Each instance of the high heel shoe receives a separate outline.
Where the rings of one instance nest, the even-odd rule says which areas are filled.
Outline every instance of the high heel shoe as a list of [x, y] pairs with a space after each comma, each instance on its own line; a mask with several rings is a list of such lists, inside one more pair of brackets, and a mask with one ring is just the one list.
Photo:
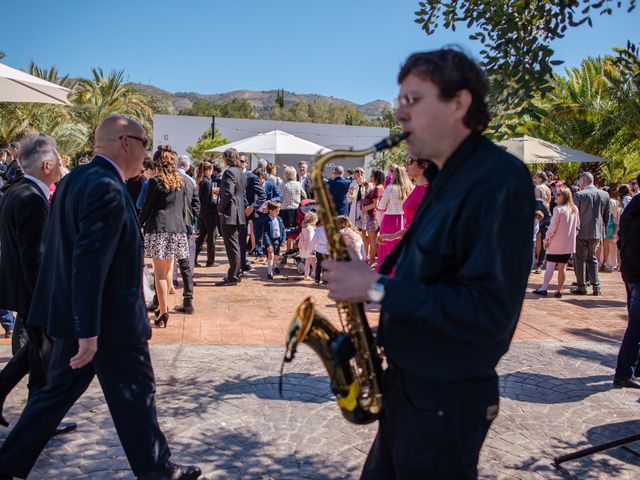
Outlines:
[[169, 312], [167, 311], [161, 315], [156, 319], [154, 321], [156, 327], [159, 327], [166, 328], [169, 318]]

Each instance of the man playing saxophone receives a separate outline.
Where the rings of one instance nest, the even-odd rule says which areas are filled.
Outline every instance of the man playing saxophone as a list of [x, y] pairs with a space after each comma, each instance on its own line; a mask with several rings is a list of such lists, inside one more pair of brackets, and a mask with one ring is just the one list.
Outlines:
[[498, 409], [498, 379], [494, 368], [508, 348], [520, 313], [528, 276], [535, 200], [530, 175], [523, 164], [482, 135], [490, 119], [486, 101], [489, 85], [484, 72], [469, 58], [454, 48], [413, 54], [401, 68], [398, 78], [400, 88], [396, 117], [408, 135], [408, 149], [410, 156], [432, 160], [426, 172], [430, 187], [404, 239], [386, 259], [379, 275], [354, 257], [352, 262], [324, 262], [331, 298], [340, 301], [381, 303], [381, 320], [377, 340], [383, 348], [389, 365], [382, 378], [382, 408], [378, 433], [364, 467], [362, 479], [476, 479], [479, 451]]

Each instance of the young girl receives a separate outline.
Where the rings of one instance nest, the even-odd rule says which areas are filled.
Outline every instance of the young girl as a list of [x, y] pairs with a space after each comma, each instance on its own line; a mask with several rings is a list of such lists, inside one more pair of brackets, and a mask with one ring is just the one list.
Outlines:
[[316, 260], [313, 254], [313, 241], [315, 236], [316, 228], [318, 221], [318, 217], [316, 213], [311, 211], [306, 213], [301, 226], [302, 228], [297, 240], [298, 240], [299, 256], [305, 260], [304, 280], [311, 280], [310, 273], [312, 268], [315, 269]]
[[316, 261], [315, 270], [315, 283], [316, 285], [320, 283], [322, 271], [322, 262], [329, 257], [328, 242], [325, 230], [322, 225], [318, 225], [315, 230], [315, 234], [311, 243], [312, 251], [315, 252]]
[[364, 255], [364, 243], [361, 236], [355, 227], [351, 223], [347, 216], [342, 215], [335, 218], [340, 233], [345, 241], [346, 244], [354, 249], [361, 261]]

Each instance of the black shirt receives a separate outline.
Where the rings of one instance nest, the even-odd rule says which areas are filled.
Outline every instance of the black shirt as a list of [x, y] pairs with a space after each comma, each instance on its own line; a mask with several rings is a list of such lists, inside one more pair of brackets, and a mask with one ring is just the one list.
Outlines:
[[426, 172], [430, 186], [405, 238], [399, 246], [401, 250], [393, 277], [382, 279], [386, 292], [382, 307], [380, 341], [391, 364], [425, 377], [443, 379], [472, 379], [495, 375], [495, 368], [500, 358], [508, 349], [521, 309], [529, 272], [535, 205], [531, 177], [523, 163], [478, 133], [471, 133], [451, 156], [440, 171], [431, 163]]

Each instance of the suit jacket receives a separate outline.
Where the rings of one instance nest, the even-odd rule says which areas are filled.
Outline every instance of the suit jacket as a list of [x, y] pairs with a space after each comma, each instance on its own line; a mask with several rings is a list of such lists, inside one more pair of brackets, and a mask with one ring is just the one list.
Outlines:
[[188, 214], [190, 207], [187, 197], [186, 183], [177, 190], [169, 191], [165, 189], [161, 182], [157, 177], [152, 177], [148, 183], [148, 188], [140, 214], [140, 224], [143, 225], [144, 233], [187, 233], [186, 225], [188, 220]]
[[282, 203], [282, 194], [280, 190], [276, 184], [271, 182], [265, 182], [263, 185], [265, 192], [266, 196], [266, 200], [271, 200], [275, 202]]
[[200, 214], [198, 218], [214, 220], [218, 217], [218, 213], [217, 209], [218, 199], [214, 199], [212, 193], [212, 189], [215, 185], [210, 176], [204, 176], [201, 181], [198, 189], [201, 207], [200, 208]]
[[342, 176], [338, 176], [328, 181], [328, 188], [336, 209], [337, 215], [348, 215], [349, 211], [349, 205], [347, 201], [347, 195], [351, 182]]
[[49, 213], [49, 202], [39, 187], [29, 179], [24, 178], [10, 189], [3, 199], [0, 210], [0, 307], [17, 312], [26, 318], [28, 314], [42, 258], [44, 232]]
[[25, 176], [22, 169], [16, 158], [8, 165], [4, 173], [5, 183], [2, 187], [1, 191], [4, 193], [12, 186], [21, 180]]
[[247, 171], [245, 173], [247, 181], [246, 192], [246, 206], [252, 206], [254, 210], [253, 214], [249, 216], [250, 219], [254, 217], [255, 213], [267, 199], [267, 198], [264, 186], [260, 184], [258, 176], [251, 172]]
[[179, 171], [185, 185], [185, 199], [187, 203], [185, 223], [186, 225], [188, 234], [193, 234], [193, 227], [195, 220], [199, 215], [201, 206], [198, 193], [195, 183], [192, 178], [183, 172]]
[[220, 185], [220, 193], [218, 207], [218, 211], [220, 215], [221, 225], [246, 225], [246, 220], [244, 212], [245, 208], [247, 178], [241, 169], [237, 167], [228, 167], [223, 174]]
[[62, 179], [56, 190], [51, 207], [50, 219], [45, 232], [45, 246], [42, 265], [38, 278], [28, 319], [30, 324], [47, 326], [50, 336], [65, 338], [87, 338], [98, 336], [103, 340], [116, 344], [138, 344], [146, 342], [151, 335], [142, 288], [143, 255], [142, 238], [136, 212], [125, 185], [115, 168], [101, 156], [96, 156], [91, 163], [78, 167]]
[[139, 176], [128, 179], [126, 183], [127, 189], [134, 205], [135, 205], [142, 189], [146, 181], [146, 177], [143, 175], [139, 175]]
[[578, 239], [586, 240], [591, 239], [605, 239], [607, 226], [609, 221], [610, 211], [610, 196], [604, 191], [600, 190], [593, 185], [589, 185], [584, 189], [576, 193], [574, 197], [574, 201], [578, 209], [580, 218], [580, 229], [577, 236]]
[[283, 221], [280, 216], [276, 216], [275, 218], [279, 225], [279, 236], [274, 238], [272, 220], [270, 216], [266, 215], [262, 220], [262, 224], [264, 229], [263, 238], [263, 244], [266, 246], [271, 246], [275, 243], [285, 244], [286, 240], [286, 232]]

